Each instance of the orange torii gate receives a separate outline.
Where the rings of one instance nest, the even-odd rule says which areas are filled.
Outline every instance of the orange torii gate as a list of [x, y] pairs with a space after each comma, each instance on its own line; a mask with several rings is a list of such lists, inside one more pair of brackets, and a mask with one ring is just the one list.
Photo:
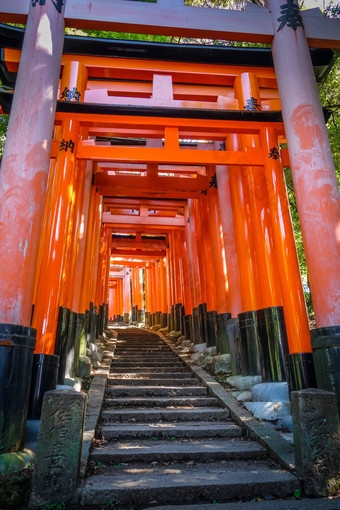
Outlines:
[[[12, 106], [8, 134], [0, 173], [1, 299], [1, 319], [7, 335], [19, 328], [23, 335], [34, 338], [36, 332], [30, 328], [33, 302], [35, 306], [32, 325], [37, 331], [37, 352], [53, 356], [59, 306], [84, 314], [90, 302], [102, 307], [109, 294], [111, 234], [124, 233], [166, 236], [166, 264], [153, 258], [121, 261], [121, 267], [145, 268], [146, 300], [150, 313], [172, 311], [170, 325], [180, 327], [181, 304], [195, 316], [216, 309], [251, 322], [260, 308], [285, 307], [290, 359], [301, 380], [311, 361], [310, 337], [281, 164], [291, 164], [295, 186], [317, 323], [322, 328], [339, 325], [339, 295], [340, 261], [338, 251], [339, 195], [308, 44], [321, 48], [339, 48], [338, 21], [321, 18], [316, 11], [299, 14], [295, 24], [282, 22], [280, 2], [268, 0], [266, 9], [254, 6], [243, 12], [192, 8], [162, 0], [156, 5], [134, 4], [136, 22], [131, 22], [125, 0], [92, 2], [92, 9], [78, 0], [63, 2], [17, 0], [0, 7], [0, 21], [27, 22], [22, 49], [20, 39], [4, 50], [4, 64], [8, 78], [17, 73], [14, 97], [2, 93], [2, 110]], [[182, 57], [164, 45], [164, 62], [155, 57], [155, 46], [143, 44], [148, 58], [126, 58], [92, 55], [85, 51], [72, 51], [72, 39], [63, 55], [64, 21], [73, 26], [228, 39], [271, 43], [274, 66], [223, 62], [224, 47], [194, 56], [192, 48], [181, 48]], [[142, 201], [146, 199], [187, 200], [180, 217], [163, 214], [156, 217]], [[140, 204], [126, 205], [129, 214], [111, 212], [105, 197], [141, 199]], [[121, 277], [116, 277], [119, 316], [129, 308], [128, 293]], [[135, 277], [135, 305], [142, 307], [140, 275]], [[87, 232], [82, 244], [79, 240], [84, 212], [87, 218]], [[139, 215], [131, 214], [129, 207], [139, 208]], [[279, 145], [287, 140], [289, 153]], [[237, 61], [246, 50], [237, 50]], [[81, 257], [81, 268], [77, 267], [78, 253]], [[49, 38], [43, 37], [48, 23]], [[21, 433], [15, 440], [18, 448]]]

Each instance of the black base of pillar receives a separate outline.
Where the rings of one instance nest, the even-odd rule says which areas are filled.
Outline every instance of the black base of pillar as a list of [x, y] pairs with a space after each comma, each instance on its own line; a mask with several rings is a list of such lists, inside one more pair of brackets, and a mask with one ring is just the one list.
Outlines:
[[201, 338], [201, 343], [206, 343], [207, 341], [207, 303], [203, 303], [198, 305], [199, 315], [200, 319], [200, 323], [201, 333], [200, 332]]
[[192, 333], [192, 317], [190, 314], [184, 316], [184, 334], [187, 340], [189, 340], [193, 341], [192, 338], [193, 338]]
[[31, 380], [33, 357], [36, 341], [36, 330], [25, 326], [10, 324], [0, 324], [0, 413], [1, 417], [0, 424], [0, 439], [1, 453], [16, 452], [21, 450], [24, 444], [25, 430], [29, 399], [30, 384]]
[[249, 311], [238, 314], [238, 318], [239, 323], [240, 345], [242, 376], [257, 375], [262, 375], [262, 369], [260, 361], [259, 346], [259, 337], [256, 318], [256, 311]]
[[270, 307], [263, 309], [257, 310], [256, 316], [259, 338], [259, 348], [262, 371], [262, 378], [263, 382], [282, 382], [287, 380], [285, 365], [285, 358], [289, 353], [288, 342], [283, 309], [282, 305], [275, 307]]
[[167, 327], [168, 323], [168, 314], [166, 313], [161, 313], [161, 323], [160, 321], [162, 328], [163, 328]]
[[227, 321], [231, 319], [231, 313], [221, 313], [217, 315], [217, 354], [225, 354], [230, 353], [229, 340], [227, 330]]
[[[56, 335], [54, 353], [55, 355], [59, 356], [58, 384], [62, 385], [64, 382], [66, 370], [67, 344], [68, 340], [68, 330], [69, 326], [70, 310], [64, 307], [60, 307], [59, 312]], [[89, 337], [90, 335], [90, 341], [92, 341], [91, 337], [91, 333], [93, 328], [93, 313], [90, 312], [90, 317], [89, 315], [90, 323], [89, 325], [90, 329]]]
[[32, 375], [30, 391], [28, 414], [28, 419], [35, 420], [40, 420], [44, 393], [51, 390], [55, 390], [57, 384], [59, 364], [59, 356], [43, 354], [34, 354], [33, 360]]
[[217, 312], [215, 311], [210, 311], [208, 312], [207, 313], [207, 337], [206, 339], [207, 347], [216, 347], [217, 345]]
[[161, 325], [161, 312], [159, 311], [158, 310], [155, 314], [155, 324], [160, 325]]
[[288, 385], [290, 391], [297, 391], [302, 390], [308, 388], [316, 388], [317, 386], [314, 367], [313, 357], [313, 353], [296, 353], [292, 354], [288, 354], [286, 357], [286, 369]]
[[238, 322], [237, 318], [232, 318], [228, 320], [226, 325], [227, 329], [227, 333], [230, 351], [231, 367], [231, 371], [233, 376], [240, 375], [242, 374], [240, 349], [239, 336]]
[[340, 415], [340, 325], [317, 328], [311, 331], [311, 339], [313, 351], [315, 372], [316, 375], [317, 387], [324, 390], [333, 392], [336, 394], [338, 409]]
[[195, 344], [195, 345], [203, 343], [202, 337], [201, 334], [201, 325], [199, 309], [198, 307], [194, 307], [192, 311], [192, 334], [193, 338], [192, 339]]

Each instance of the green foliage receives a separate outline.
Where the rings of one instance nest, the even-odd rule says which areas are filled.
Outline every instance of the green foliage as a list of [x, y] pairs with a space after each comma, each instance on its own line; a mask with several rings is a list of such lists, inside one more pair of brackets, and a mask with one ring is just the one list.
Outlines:
[[8, 123], [9, 118], [8, 115], [4, 115], [0, 114], [0, 158], [2, 156], [6, 138]]

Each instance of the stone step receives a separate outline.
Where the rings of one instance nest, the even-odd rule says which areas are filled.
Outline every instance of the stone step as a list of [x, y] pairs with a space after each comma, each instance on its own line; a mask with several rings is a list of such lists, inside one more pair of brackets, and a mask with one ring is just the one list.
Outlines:
[[112, 396], [126, 397], [161, 396], [165, 397], [182, 396], [188, 397], [189, 396], [207, 396], [207, 390], [205, 387], [197, 386], [186, 387], [174, 386], [163, 387], [159, 386], [129, 386], [124, 385], [120, 386], [115, 386], [107, 387], [106, 394]]
[[172, 441], [166, 440], [152, 440], [138, 441], [134, 440], [123, 442], [111, 443], [102, 447], [94, 448], [91, 454], [92, 461], [105, 463], [106, 465], [115, 464], [122, 462], [133, 462], [142, 463], [180, 461], [210, 462], [221, 460], [229, 460], [233, 459], [238, 460], [263, 459], [267, 457], [268, 453], [266, 449], [255, 442], [236, 439], [230, 439], [186, 440], [177, 439]]
[[121, 377], [117, 377], [116, 379], [110, 379], [109, 384], [110, 386], [117, 385], [129, 385], [140, 386], [138, 385], [147, 386], [170, 386], [168, 385], [175, 386], [185, 386], [183, 385], [192, 386], [197, 386], [198, 382], [196, 378], [192, 377], [183, 377], [180, 379], [167, 379], [163, 378], [159, 379], [151, 379], [145, 378], [133, 379], [129, 379]]
[[[194, 378], [194, 374], [190, 372], [171, 372], [173, 373], [165, 372], [154, 371], [149, 373], [141, 372], [124, 372], [124, 379], [132, 379], [132, 380], [145, 378], [148, 379], [169, 379], [174, 378], [172, 379]], [[108, 381], [109, 384], [111, 380], [115, 380], [122, 377], [122, 373], [115, 374], [113, 369], [113, 374], [111, 371]]]
[[182, 421], [208, 421], [227, 420], [230, 415], [229, 411], [220, 407], [198, 407], [200, 408], [161, 409], [162, 410], [149, 409], [137, 410], [132, 408], [107, 410], [102, 411], [101, 415], [101, 419], [105, 421], [145, 423], [152, 423], [164, 421], [168, 423], [171, 421], [177, 422]]
[[193, 439], [197, 438], [234, 437], [240, 437], [244, 434], [242, 428], [231, 422], [222, 423], [206, 422], [202, 421], [198, 423], [185, 422], [175, 423], [165, 423], [139, 424], [123, 423], [101, 424], [98, 428], [98, 432], [97, 437], [104, 437], [105, 440], [132, 439], [151, 439], [155, 438], [155, 440], [167, 438], [186, 438]]
[[141, 361], [144, 362], [162, 362], [177, 361], [178, 357], [173, 354], [162, 355], [158, 356], [159, 355], [137, 356], [139, 355], [133, 356], [128, 356], [130, 355], [123, 356], [117, 355], [115, 352], [114, 359], [114, 360], [121, 361], [127, 361], [136, 362], [136, 363]]
[[[163, 367], [144, 367], [140, 368], [136, 367], [133, 368], [133, 372], [140, 374], [159, 373], [159, 374], [164, 373], [173, 373], [184, 372], [191, 373], [188, 369], [188, 368], [182, 365], [182, 366], [167, 367], [161, 368]], [[118, 367], [114, 365], [112, 369], [114, 373], [127, 373], [125, 367]]]
[[182, 367], [184, 366], [182, 361], [181, 360], [175, 361], [163, 361], [160, 363], [156, 361], [130, 361], [129, 359], [122, 361], [124, 360], [117, 360], [113, 357], [113, 363], [118, 366], [125, 367], [133, 366], [150, 367], [160, 367], [158, 366], [167, 367], [174, 367], [178, 366]]
[[97, 469], [97, 473], [86, 480], [82, 493], [81, 504], [97, 506], [103, 504], [119, 502], [119, 506], [125, 506], [139, 509], [151, 504], [180, 504], [200, 502], [229, 501], [236, 498], [246, 500], [267, 495], [274, 497], [282, 497], [291, 496], [295, 490], [299, 488], [299, 482], [295, 476], [278, 468], [273, 468], [263, 461], [254, 462], [250, 464], [246, 461], [228, 461], [224, 463], [218, 462], [190, 465], [177, 463], [172, 466], [146, 466], [141, 464], [103, 468], [104, 474], [100, 474], [101, 468]]
[[190, 406], [194, 407], [213, 406], [217, 403], [216, 399], [209, 397], [186, 397], [160, 397], [158, 398], [154, 397], [148, 398], [144, 397], [116, 398], [112, 399], [108, 398], [104, 401], [104, 408], [113, 407], [118, 407], [116, 408], [125, 407], [148, 408], [155, 407], [164, 408], [178, 406]]

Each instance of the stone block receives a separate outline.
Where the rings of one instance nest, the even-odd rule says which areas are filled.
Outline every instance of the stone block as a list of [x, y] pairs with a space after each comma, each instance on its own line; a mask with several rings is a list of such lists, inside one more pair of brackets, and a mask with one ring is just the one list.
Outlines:
[[230, 354], [223, 354], [216, 356], [213, 358], [214, 368], [214, 373], [217, 374], [226, 374], [231, 372], [231, 369]]
[[232, 386], [234, 386], [237, 390], [244, 391], [249, 391], [253, 388], [252, 387], [262, 382], [262, 377], [258, 375], [254, 376], [232, 376], [227, 378], [227, 382]]
[[80, 392], [82, 387], [82, 383], [81, 379], [77, 378], [65, 378], [64, 383], [64, 385], [69, 386], [70, 386], [75, 390], [79, 392]]
[[284, 402], [282, 401], [290, 402], [288, 386], [287, 382], [265, 382], [267, 383], [256, 384], [252, 389], [252, 400], [262, 402]]
[[77, 374], [79, 378], [86, 378], [91, 376], [91, 361], [89, 357], [85, 356], [79, 356], [79, 361], [78, 374]]
[[275, 422], [282, 419], [291, 414], [290, 402], [247, 402], [244, 404], [248, 411], [252, 413], [256, 418], [260, 420], [271, 421]]
[[213, 347], [207, 347], [204, 352], [205, 355], [209, 355], [214, 356], [218, 353], [217, 352], [216, 346], [211, 346]]
[[36, 452], [35, 467], [32, 478], [32, 486], [29, 507], [34, 509], [51, 505], [56, 505], [66, 504], [72, 500], [78, 485], [79, 463], [82, 442], [86, 396], [82, 393], [59, 390], [45, 392], [43, 403], [40, 428]]
[[325, 496], [339, 491], [340, 477], [340, 436], [339, 419], [336, 401], [336, 397], [334, 393], [318, 389], [311, 388], [291, 393], [294, 442], [295, 446], [296, 470], [299, 477], [303, 479], [305, 492], [309, 496]]
[[196, 344], [195, 347], [195, 351], [201, 353], [203, 353], [205, 351], [206, 347], [206, 343], [202, 343], [200, 344]]
[[236, 399], [241, 402], [247, 402], [251, 401], [251, 393], [248, 391], [244, 391], [246, 392], [240, 392]]

